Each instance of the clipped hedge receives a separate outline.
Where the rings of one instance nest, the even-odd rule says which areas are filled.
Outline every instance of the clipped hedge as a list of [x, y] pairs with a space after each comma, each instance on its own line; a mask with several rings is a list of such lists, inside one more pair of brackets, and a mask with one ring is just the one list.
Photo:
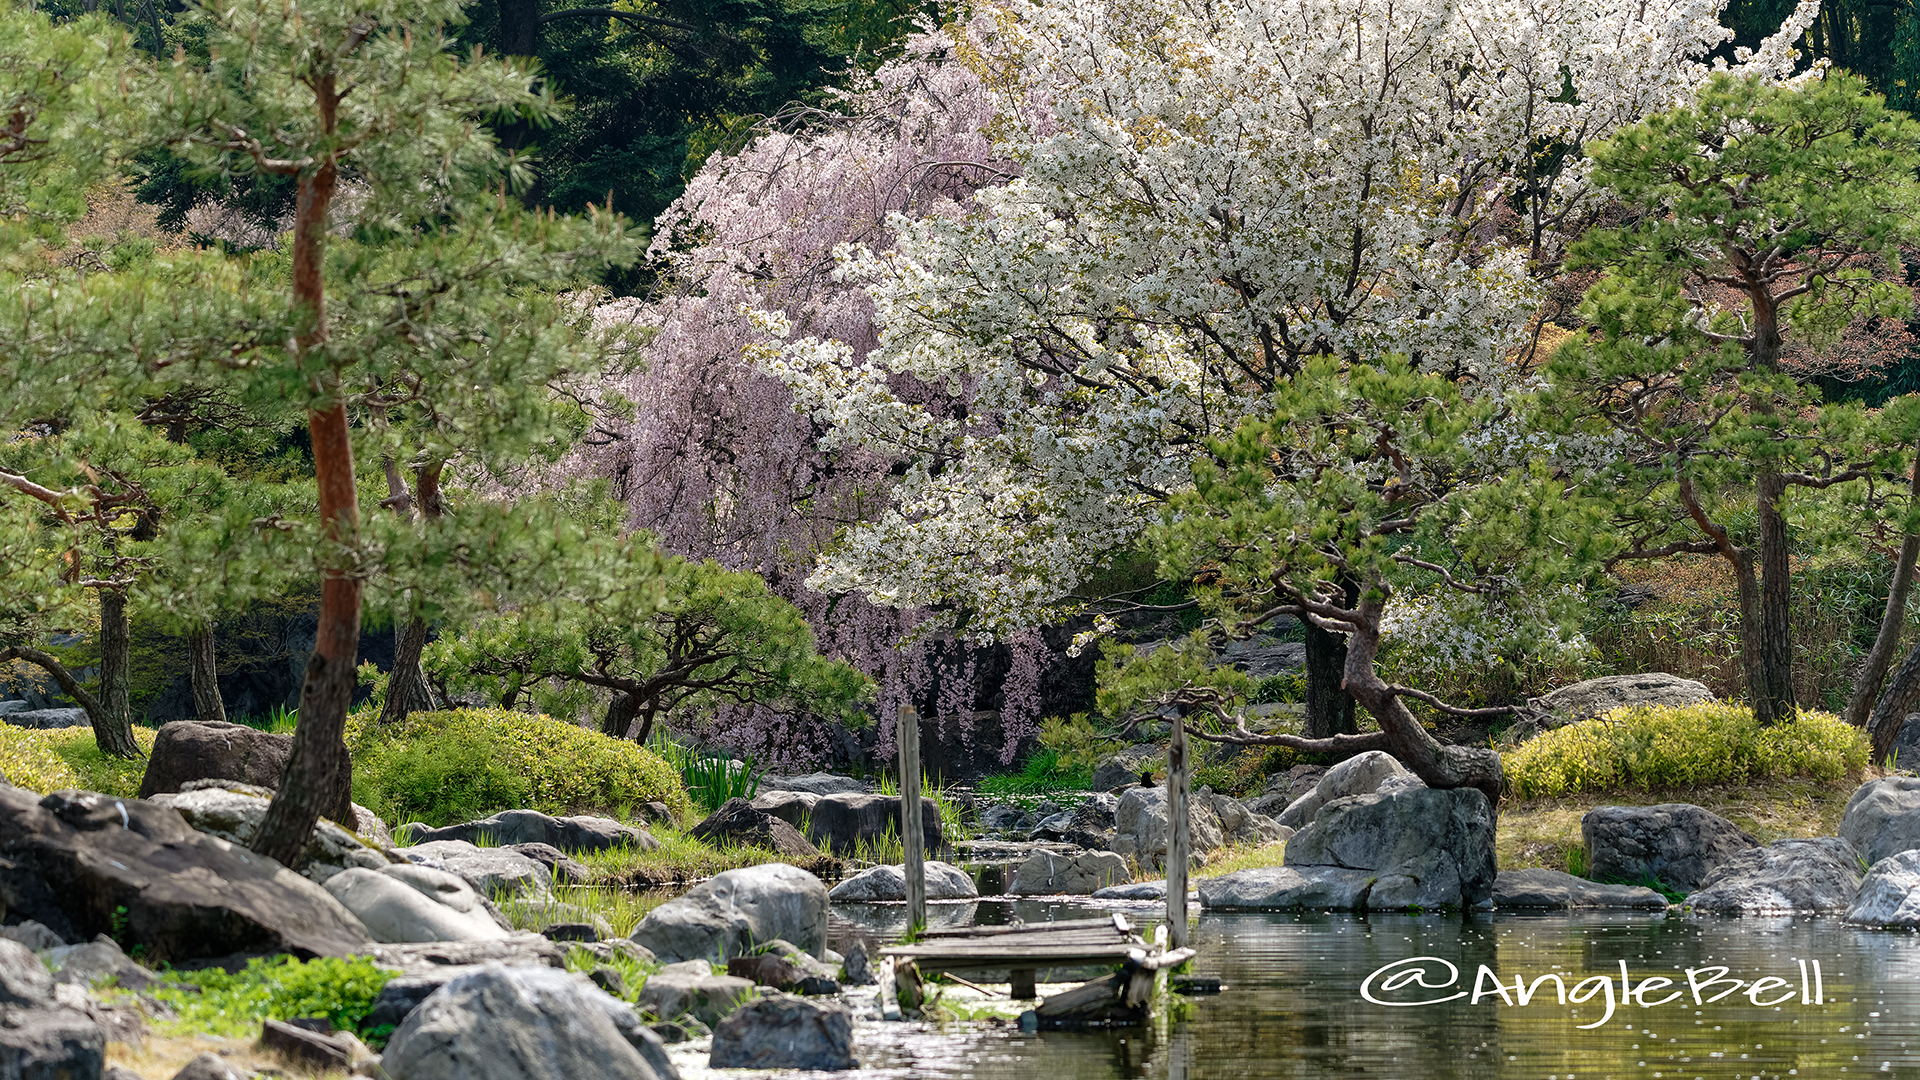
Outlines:
[[436, 827], [487, 816], [504, 809], [529, 808], [551, 814], [604, 813], [624, 816], [643, 802], [662, 801], [679, 817], [690, 813], [691, 802], [678, 774], [666, 761], [643, 747], [548, 717], [495, 708], [414, 713], [396, 725], [384, 728], [369, 711], [350, 719], [346, 738], [354, 761], [353, 798], [390, 822], [420, 821]]
[[[107, 756], [99, 750], [92, 728], [86, 726], [51, 729], [31, 729], [0, 723], [0, 775], [11, 783], [43, 794], [65, 789], [82, 789], [119, 797], [131, 797], [137, 792], [146, 768], [146, 760], [125, 760]], [[132, 733], [143, 752], [150, 753], [157, 733], [153, 728], [135, 727]]]
[[1625, 789], [1663, 789], [1793, 778], [1832, 782], [1858, 777], [1868, 762], [1869, 746], [1863, 734], [1829, 712], [1801, 711], [1793, 721], [1764, 728], [1756, 723], [1748, 706], [1716, 702], [1684, 707], [1648, 706], [1617, 709], [1601, 717], [1547, 732], [1502, 756], [1509, 794], [1524, 799]]

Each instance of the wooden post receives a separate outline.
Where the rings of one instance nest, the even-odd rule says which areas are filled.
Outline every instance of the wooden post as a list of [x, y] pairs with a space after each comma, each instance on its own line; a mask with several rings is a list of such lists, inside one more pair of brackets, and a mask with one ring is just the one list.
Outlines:
[[1167, 924], [1171, 946], [1177, 950], [1187, 944], [1187, 881], [1189, 853], [1191, 845], [1188, 800], [1191, 769], [1188, 758], [1188, 746], [1183, 716], [1175, 716], [1169, 750], [1167, 781], [1167, 800], [1169, 823], [1167, 843]]
[[899, 786], [902, 803], [900, 816], [910, 932], [917, 932], [926, 926], [926, 889], [925, 885], [923, 813], [920, 791], [921, 769], [917, 712], [912, 706], [904, 706], [898, 714]]

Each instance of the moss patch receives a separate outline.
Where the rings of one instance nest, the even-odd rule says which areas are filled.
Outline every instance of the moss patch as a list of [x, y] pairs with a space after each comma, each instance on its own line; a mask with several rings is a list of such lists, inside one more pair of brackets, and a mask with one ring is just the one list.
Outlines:
[[529, 808], [556, 815], [597, 813], [626, 818], [636, 806], [652, 801], [663, 802], [678, 819], [692, 814], [691, 802], [678, 774], [660, 757], [642, 747], [545, 716], [492, 708], [413, 713], [404, 721], [384, 728], [370, 712], [357, 713], [348, 723], [347, 740], [354, 757], [354, 799], [395, 824], [416, 820], [438, 826], [485, 816], [504, 809]]

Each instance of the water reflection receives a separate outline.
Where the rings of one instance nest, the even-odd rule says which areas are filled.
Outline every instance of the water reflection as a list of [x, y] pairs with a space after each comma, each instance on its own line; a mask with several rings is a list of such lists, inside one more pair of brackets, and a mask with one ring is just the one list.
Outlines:
[[[1891, 1077], [1920, 1080], [1920, 935], [1853, 930], [1833, 920], [1738, 920], [1713, 918], [1352, 916], [1348, 915], [1205, 915], [1194, 933], [1197, 974], [1219, 976], [1227, 986], [1222, 995], [1182, 1000], [1152, 1026], [1108, 1032], [1020, 1034], [976, 1025], [863, 1025], [859, 1040], [862, 1063], [886, 1076], [1077, 1079], [1103, 1078], [1311, 1078], [1608, 1080]], [[1358, 987], [1378, 967], [1420, 956], [1441, 958], [1459, 969], [1461, 997], [1441, 1004], [1397, 1009], [1362, 1001]], [[1087, 917], [1097, 910], [1069, 905], [985, 900], [977, 908], [981, 922]], [[1707, 980], [1719, 966], [1729, 979], [1777, 978], [1753, 1002], [1744, 989], [1695, 1005], [1685, 971]], [[1511, 1000], [1516, 975], [1529, 983], [1551, 972], [1570, 990], [1590, 979], [1588, 1001], [1561, 1003], [1552, 980], [1543, 980], [1528, 1005], [1504, 1004], [1492, 985], [1497, 978]], [[1819, 960], [1825, 1003], [1801, 1003], [1801, 961]], [[1622, 962], [1632, 990], [1653, 977], [1646, 1005], [1619, 999]], [[1477, 1004], [1470, 994], [1482, 964], [1488, 969]], [[1599, 981], [1615, 1000], [1610, 1019]], [[1730, 987], [1705, 985], [1703, 999]]]

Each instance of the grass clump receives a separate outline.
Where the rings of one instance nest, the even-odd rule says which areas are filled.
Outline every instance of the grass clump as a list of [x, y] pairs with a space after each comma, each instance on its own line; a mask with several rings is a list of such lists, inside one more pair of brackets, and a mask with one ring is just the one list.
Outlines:
[[[124, 798], [135, 796], [146, 768], [146, 759], [124, 760], [100, 752], [91, 727], [28, 729], [0, 723], [0, 775], [12, 784], [44, 794], [63, 789], [81, 789]], [[150, 728], [134, 727], [134, 736], [143, 753], [150, 753], [157, 732]]]
[[158, 987], [151, 994], [174, 1010], [176, 1017], [164, 1023], [177, 1033], [202, 1032], [229, 1037], [257, 1036], [262, 1018], [282, 1020], [325, 1016], [338, 1028], [378, 1040], [387, 1033], [365, 1030], [362, 1026], [385, 984], [399, 973], [378, 967], [369, 957], [318, 958], [304, 962], [289, 956], [252, 959], [244, 970], [233, 974], [217, 968], [168, 972], [166, 978], [198, 989]]
[[975, 789], [983, 794], [996, 795], [1039, 794], [1058, 791], [1083, 789], [1091, 785], [1092, 771], [1090, 766], [1073, 764], [1057, 750], [1043, 747], [1025, 757], [1018, 772], [985, 777], [978, 782]]
[[354, 799], [390, 821], [419, 821], [435, 826], [470, 820], [506, 809], [529, 808], [556, 815], [599, 813], [625, 818], [637, 804], [662, 801], [677, 818], [691, 813], [692, 803], [676, 771], [657, 755], [642, 747], [545, 716], [494, 709], [463, 709], [437, 712], [416, 712], [397, 724], [382, 727], [370, 713], [357, 714], [349, 723], [347, 740], [354, 757]]
[[1750, 708], [1722, 701], [1684, 707], [1648, 706], [1617, 709], [1604, 716], [1551, 731], [1502, 756], [1508, 789], [1515, 798], [1528, 799], [1628, 789], [1651, 790], [1798, 778], [1832, 784], [1859, 776], [1866, 766], [1869, 748], [1863, 734], [1830, 713], [1803, 711], [1790, 721], [1765, 728], [1754, 721]]
[[[642, 889], [695, 883], [727, 870], [776, 862], [793, 864], [823, 877], [838, 873], [838, 861], [826, 855], [811, 861], [783, 856], [768, 848], [742, 844], [710, 844], [691, 837], [678, 829], [656, 824], [648, 830], [662, 845], [648, 852], [627, 845], [571, 855], [590, 871], [592, 885], [631, 889]], [[636, 896], [635, 904], [646, 903], [642, 915], [654, 905]]]

